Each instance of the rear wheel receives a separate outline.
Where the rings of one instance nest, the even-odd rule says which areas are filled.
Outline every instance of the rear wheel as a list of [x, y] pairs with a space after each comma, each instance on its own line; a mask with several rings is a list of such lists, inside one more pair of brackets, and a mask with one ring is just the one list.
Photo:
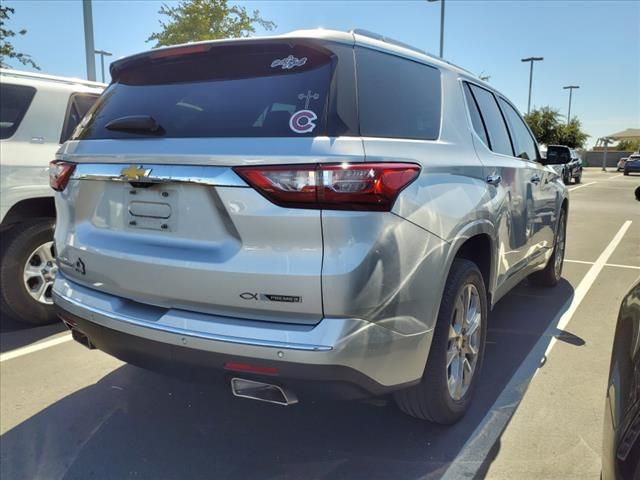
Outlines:
[[560, 281], [562, 272], [566, 243], [566, 213], [564, 209], [561, 209], [558, 225], [553, 253], [547, 264], [543, 270], [534, 273], [529, 276], [530, 281], [535, 285], [543, 287], [554, 287]]
[[3, 242], [5, 246], [0, 263], [0, 306], [3, 314], [26, 323], [37, 324], [46, 324], [56, 321], [52, 298], [52, 289], [57, 269], [53, 248], [53, 235], [54, 219], [38, 219], [15, 226], [7, 232]]
[[486, 333], [487, 305], [486, 292], [482, 276], [476, 264], [464, 259], [456, 259], [453, 264], [446, 283], [427, 363], [421, 382], [417, 385], [395, 393], [395, 400], [401, 410], [411, 416], [441, 424], [451, 424], [459, 420], [468, 408], [476, 386], [483, 359]]
[[581, 182], [582, 172], [581, 170], [575, 178], [575, 182], [576, 184], [580, 184]]

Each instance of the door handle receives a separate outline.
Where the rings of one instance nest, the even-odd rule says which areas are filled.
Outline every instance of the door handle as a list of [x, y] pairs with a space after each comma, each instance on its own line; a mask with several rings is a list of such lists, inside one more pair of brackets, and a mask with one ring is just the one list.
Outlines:
[[533, 183], [536, 184], [536, 185], [540, 183], [541, 179], [539, 175], [537, 174], [536, 174], [532, 176], [530, 180], [532, 184]]
[[486, 177], [486, 182], [491, 185], [497, 185], [501, 183], [501, 176], [499, 175], [490, 175]]

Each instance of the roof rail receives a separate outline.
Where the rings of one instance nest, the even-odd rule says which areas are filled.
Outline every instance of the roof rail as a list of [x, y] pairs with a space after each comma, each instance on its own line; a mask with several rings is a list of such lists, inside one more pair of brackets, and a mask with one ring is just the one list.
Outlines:
[[397, 46], [408, 49], [413, 51], [427, 55], [434, 56], [423, 50], [395, 39], [390, 38], [380, 34], [363, 29], [352, 29], [349, 33], [356, 34], [380, 41]]
[[40, 73], [23, 71], [19, 70], [0, 68], [0, 74], [2, 75], [15, 77], [30, 78], [46, 81], [69, 84], [79, 84], [92, 87], [105, 87], [107, 84], [77, 78], [54, 76]]

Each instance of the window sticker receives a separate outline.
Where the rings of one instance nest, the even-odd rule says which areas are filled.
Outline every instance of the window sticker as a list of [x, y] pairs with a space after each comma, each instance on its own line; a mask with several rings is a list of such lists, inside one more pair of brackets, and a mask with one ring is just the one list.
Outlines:
[[277, 59], [273, 60], [271, 64], [271, 68], [281, 67], [282, 70], [289, 70], [301, 66], [305, 65], [306, 61], [307, 61], [307, 57], [303, 57], [299, 59], [293, 56], [294, 55], [290, 55], [282, 59]]
[[296, 112], [291, 116], [289, 121], [289, 125], [292, 131], [299, 134], [311, 132], [317, 126], [313, 121], [317, 119], [317, 115], [311, 110], [304, 109]]
[[296, 133], [307, 133], [312, 131], [317, 126], [313, 121], [317, 119], [317, 115], [313, 111], [309, 110], [309, 104], [311, 100], [318, 100], [321, 96], [317, 93], [313, 93], [309, 89], [306, 94], [302, 93], [298, 94], [298, 100], [305, 100], [304, 109], [295, 112], [290, 118], [289, 125], [292, 131]]

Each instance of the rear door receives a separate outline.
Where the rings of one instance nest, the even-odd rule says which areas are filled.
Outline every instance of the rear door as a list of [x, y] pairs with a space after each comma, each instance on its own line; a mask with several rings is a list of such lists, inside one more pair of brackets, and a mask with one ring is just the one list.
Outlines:
[[495, 193], [493, 201], [497, 220], [498, 249], [497, 282], [498, 286], [519, 270], [527, 261], [529, 255], [528, 246], [530, 232], [529, 217], [533, 209], [532, 176], [531, 166], [528, 161], [515, 156], [506, 123], [494, 94], [488, 90], [471, 83], [463, 82], [467, 103], [478, 139], [477, 153], [485, 167], [487, 180], [494, 185]]
[[553, 247], [557, 207], [556, 198], [556, 190], [551, 182], [555, 175], [550, 172], [539, 162], [540, 158], [536, 142], [526, 124], [515, 108], [503, 98], [499, 96], [499, 103], [507, 123], [515, 151], [515, 156], [526, 161], [531, 185], [531, 208], [527, 211], [528, 219], [529, 256], [533, 258], [546, 249]]
[[336, 44], [324, 45], [291, 39], [287, 41], [259, 42], [251, 41], [163, 50], [125, 60], [112, 68], [113, 81], [60, 154], [61, 159], [79, 163], [67, 189], [57, 199], [59, 214], [56, 241], [63, 274], [83, 285], [145, 304], [257, 320], [314, 324], [322, 318], [321, 273], [323, 254], [320, 210], [280, 207], [249, 186], [232, 167], [266, 165], [291, 165], [289, 171], [271, 179], [294, 190], [309, 180], [294, 165], [363, 161], [361, 140], [351, 137], [355, 112], [353, 86], [352, 48]]

